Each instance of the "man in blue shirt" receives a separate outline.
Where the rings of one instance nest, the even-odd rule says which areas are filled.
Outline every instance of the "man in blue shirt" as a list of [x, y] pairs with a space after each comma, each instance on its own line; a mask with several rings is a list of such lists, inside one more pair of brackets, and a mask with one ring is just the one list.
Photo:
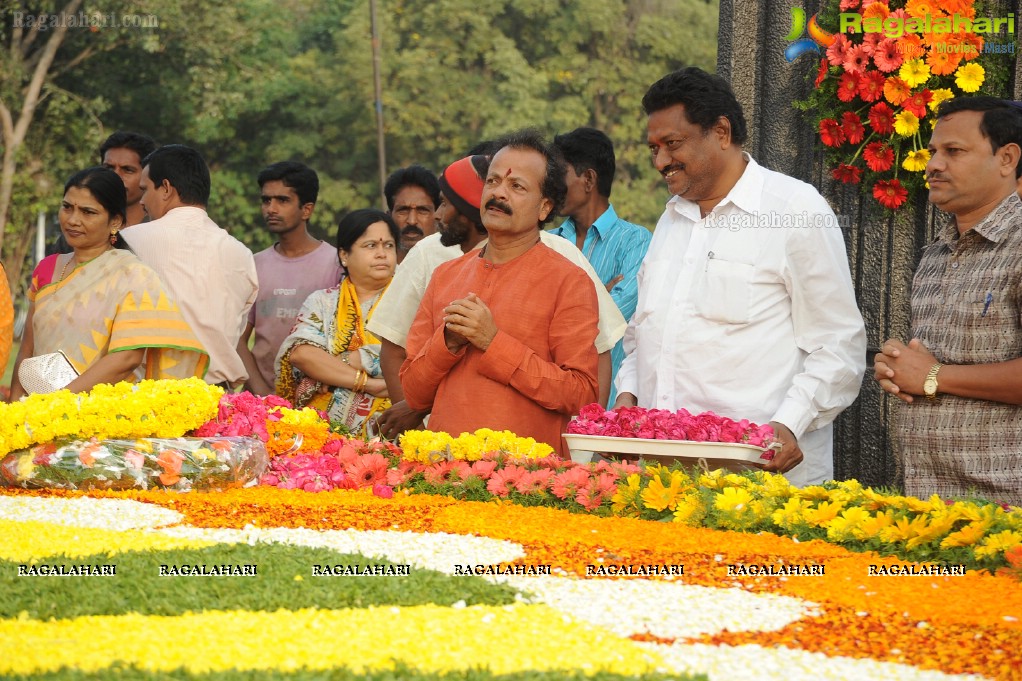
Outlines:
[[[612, 141], [602, 132], [593, 128], [582, 127], [555, 137], [554, 144], [561, 152], [566, 162], [567, 196], [561, 214], [568, 218], [552, 232], [574, 243], [582, 251], [604, 283], [626, 321], [631, 319], [638, 303], [637, 274], [650, 242], [652, 234], [646, 228], [620, 219], [609, 201], [615, 170], [615, 157]], [[612, 350], [612, 383], [624, 358], [623, 344], [620, 340]], [[617, 392], [612, 388], [609, 404], [613, 404]]]

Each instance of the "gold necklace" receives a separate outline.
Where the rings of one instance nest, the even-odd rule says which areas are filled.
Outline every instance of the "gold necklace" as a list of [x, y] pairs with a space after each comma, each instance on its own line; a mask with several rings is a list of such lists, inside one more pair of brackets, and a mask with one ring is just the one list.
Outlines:
[[70, 258], [66, 262], [62, 270], [61, 276], [58, 281], [63, 281], [67, 272], [68, 265], [75, 261], [75, 257], [73, 253]]

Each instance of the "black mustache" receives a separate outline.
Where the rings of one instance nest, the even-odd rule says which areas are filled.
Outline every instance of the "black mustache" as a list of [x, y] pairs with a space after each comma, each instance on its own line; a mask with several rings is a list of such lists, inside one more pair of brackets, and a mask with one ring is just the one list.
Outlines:
[[404, 227], [401, 231], [401, 235], [417, 234], [421, 236], [424, 235], [423, 230], [416, 226], [412, 225]]
[[484, 209], [488, 209], [493, 207], [505, 212], [510, 215], [514, 214], [513, 213], [512, 208], [508, 205], [492, 197], [490, 200], [485, 203]]
[[676, 170], [685, 170], [685, 164], [675, 164], [668, 167], [662, 170], [660, 174], [665, 175], [670, 172]]

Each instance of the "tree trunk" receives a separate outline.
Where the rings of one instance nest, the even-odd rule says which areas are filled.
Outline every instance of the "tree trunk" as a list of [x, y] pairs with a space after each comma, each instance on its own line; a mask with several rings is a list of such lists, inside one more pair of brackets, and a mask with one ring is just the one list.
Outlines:
[[[61, 12], [60, 25], [51, 33], [26, 89], [20, 113], [15, 123], [11, 110], [0, 100], [0, 117], [2, 121], [3, 144], [4, 148], [3, 165], [0, 175], [0, 254], [2, 251], [13, 190], [14, 178], [17, 168], [17, 153], [23, 144], [40, 98], [41, 92], [59, 48], [66, 36], [68, 28], [67, 16], [74, 14], [81, 4], [82, 0], [70, 0]], [[15, 58], [25, 59], [23, 54]], [[15, 266], [20, 270], [21, 264]]]

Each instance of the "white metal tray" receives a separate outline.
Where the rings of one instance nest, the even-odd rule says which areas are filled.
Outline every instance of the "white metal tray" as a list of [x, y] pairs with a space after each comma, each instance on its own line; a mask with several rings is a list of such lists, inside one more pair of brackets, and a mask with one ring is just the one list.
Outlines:
[[628, 460], [658, 461], [664, 463], [680, 462], [685, 464], [702, 466], [703, 461], [709, 469], [724, 468], [732, 470], [747, 470], [753, 468], [761, 468], [769, 461], [761, 456], [769, 450], [748, 444], [670, 440], [659, 440], [574, 434], [562, 434], [571, 452], [594, 452]]

